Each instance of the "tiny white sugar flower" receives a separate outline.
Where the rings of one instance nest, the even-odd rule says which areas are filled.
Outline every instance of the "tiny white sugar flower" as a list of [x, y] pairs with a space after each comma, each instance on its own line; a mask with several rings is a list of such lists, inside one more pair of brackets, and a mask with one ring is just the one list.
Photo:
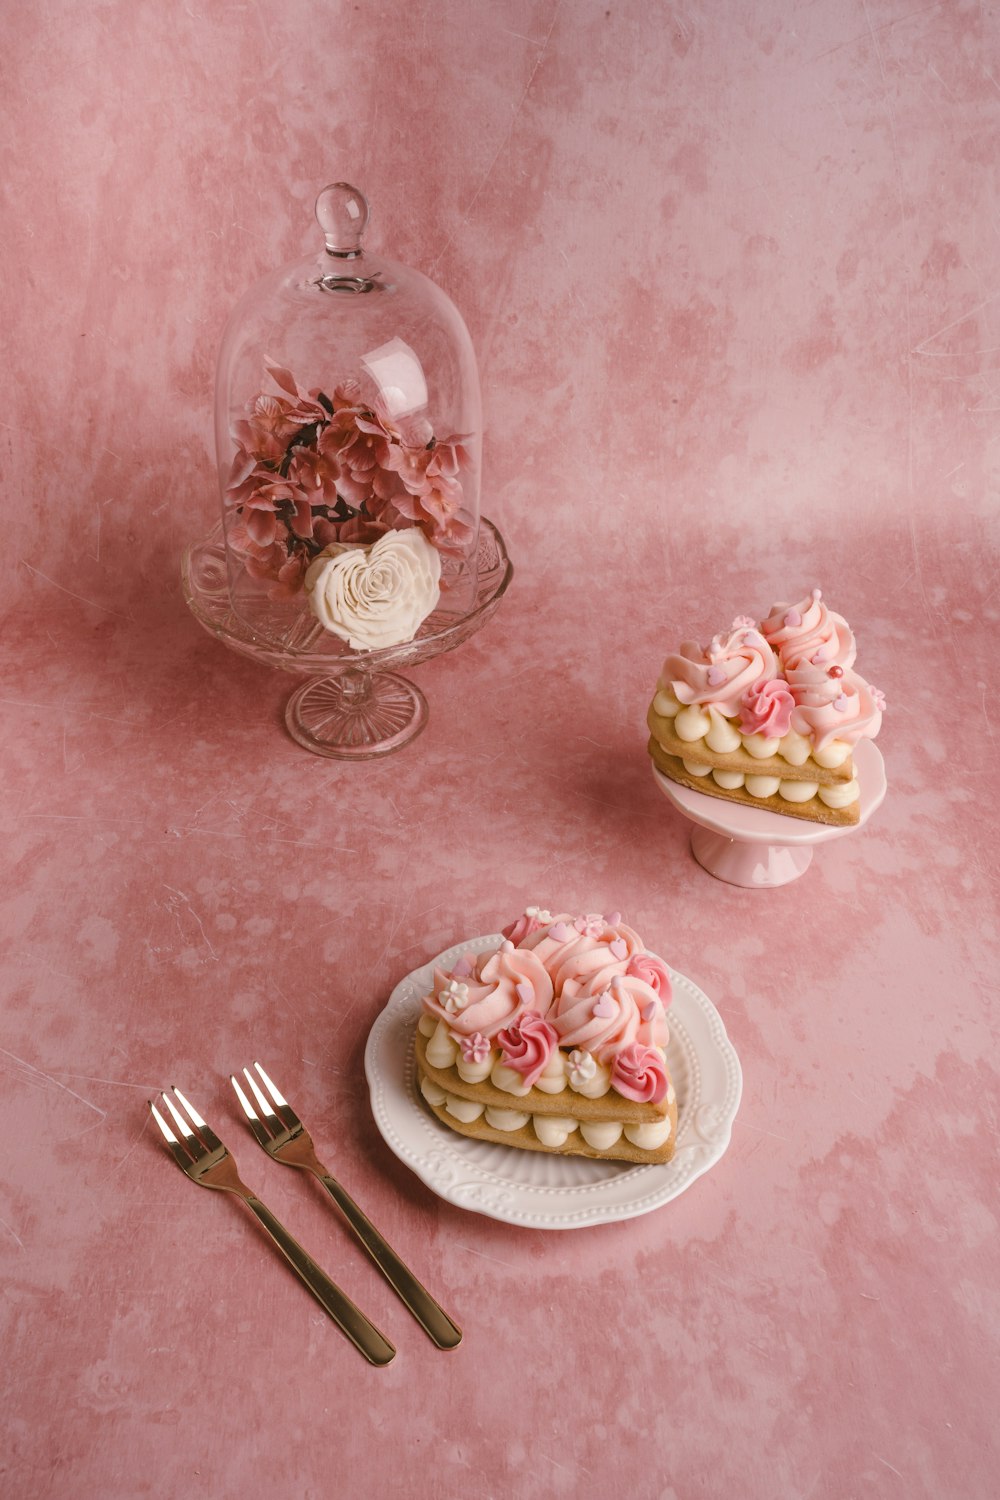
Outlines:
[[569, 1081], [572, 1087], [578, 1087], [594, 1078], [597, 1070], [596, 1061], [592, 1054], [584, 1050], [575, 1050], [570, 1054], [568, 1069]]
[[546, 910], [536, 906], [530, 906], [525, 909], [525, 914], [528, 918], [537, 920], [541, 925], [552, 921], [552, 914]]
[[438, 1001], [449, 1014], [454, 1014], [462, 1009], [468, 1004], [469, 994], [469, 989], [467, 985], [451, 978], [438, 994]]

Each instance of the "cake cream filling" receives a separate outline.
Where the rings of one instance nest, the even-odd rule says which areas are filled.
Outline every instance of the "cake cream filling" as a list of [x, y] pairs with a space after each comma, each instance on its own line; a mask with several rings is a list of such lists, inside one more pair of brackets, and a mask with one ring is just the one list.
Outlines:
[[[427, 1062], [433, 1067], [443, 1071], [453, 1066], [464, 1083], [475, 1084], [489, 1080], [498, 1088], [516, 1098], [522, 1098], [532, 1091], [520, 1074], [503, 1062], [499, 1049], [491, 1047], [488, 1055], [477, 1062], [465, 1061], [460, 1046], [446, 1022], [424, 1012], [419, 1018], [418, 1029], [427, 1040], [426, 1053]], [[562, 1093], [568, 1089], [586, 1098], [600, 1098], [612, 1091], [611, 1069], [593, 1057], [595, 1068], [592, 1076], [586, 1077], [577, 1072], [567, 1071], [565, 1055], [558, 1048], [553, 1053], [534, 1087], [548, 1094]], [[667, 1098], [671, 1103], [676, 1095], [670, 1083]], [[666, 1055], [663, 1049], [658, 1049], [665, 1060]]]
[[810, 739], [791, 729], [784, 737], [766, 737], [759, 734], [743, 735], [731, 721], [717, 711], [709, 711], [696, 704], [682, 706], [672, 693], [659, 689], [653, 700], [653, 711], [664, 718], [672, 719], [676, 736], [694, 750], [700, 742], [717, 754], [727, 754], [741, 748], [757, 759], [767, 759], [779, 754], [790, 765], [801, 767], [811, 758], [824, 769], [835, 769], [844, 763], [852, 753], [851, 744], [841, 740], [833, 740], [821, 749], [815, 749]]
[[486, 1107], [482, 1103], [461, 1098], [451, 1093], [426, 1076], [421, 1076], [419, 1082], [422, 1095], [432, 1107], [444, 1109], [462, 1123], [471, 1123], [483, 1116], [491, 1128], [511, 1133], [530, 1123], [539, 1143], [551, 1149], [562, 1148], [576, 1130], [591, 1148], [599, 1151], [612, 1149], [622, 1137], [641, 1150], [658, 1150], [667, 1143], [673, 1129], [669, 1115], [661, 1121], [639, 1124], [626, 1124], [616, 1121], [580, 1121], [572, 1116], [533, 1115], [513, 1109]]
[[716, 769], [698, 762], [696, 758], [685, 758], [681, 762], [689, 775], [700, 778], [710, 776], [724, 790], [743, 789], [752, 796], [761, 799], [777, 795], [790, 802], [804, 803], [816, 796], [831, 809], [846, 808], [860, 797], [860, 787], [856, 779], [831, 785], [822, 784], [812, 781], [789, 780], [773, 775], [746, 775], [742, 772]]

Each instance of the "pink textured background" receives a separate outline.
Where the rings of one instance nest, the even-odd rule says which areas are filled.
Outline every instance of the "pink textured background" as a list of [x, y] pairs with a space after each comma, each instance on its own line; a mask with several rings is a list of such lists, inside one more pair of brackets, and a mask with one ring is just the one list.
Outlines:
[[[3, 945], [0, 1021], [0, 1489], [28, 1497], [344, 1495], [739, 1497], [995, 1496], [1000, 1484], [995, 1426], [998, 1352], [996, 714], [1000, 465], [1000, 17], [975, 0], [500, 2], [493, 5], [49, 3], [4, 8], [1, 24], [3, 316]], [[313, 245], [312, 198], [338, 176], [362, 185], [373, 202], [372, 245], [433, 274], [463, 308], [480, 357], [488, 422], [484, 509], [505, 531], [519, 572], [501, 614], [463, 652], [417, 670], [433, 711], [424, 738], [390, 763], [354, 769], [310, 759], [280, 727], [289, 681], [234, 656], [199, 631], [179, 596], [179, 553], [214, 521], [211, 391], [216, 344], [232, 301], [259, 273]], [[729, 1154], [691, 1192], [644, 1220], [561, 1236], [509, 1228], [440, 1203], [390, 1155], [371, 1125], [361, 1059], [370, 1023], [400, 976], [459, 937], [492, 930], [529, 900], [572, 910], [615, 907], [719, 1005], [743, 1062], [746, 1092]], [[822, 849], [802, 882], [769, 894], [723, 887], [692, 864], [684, 827], [654, 790], [644, 754], [643, 711], [666, 647], [817, 582], [858, 629], [861, 667], [891, 701], [882, 738], [891, 794], [868, 830]], [[294, 1097], [350, 1187], [466, 1327], [460, 1352], [437, 1354], [304, 1183], [266, 1163], [238, 1125], [224, 1076], [257, 1054]], [[194, 1191], [155, 1140], [144, 1100], [171, 1081], [185, 1087], [235, 1147], [247, 1177], [399, 1344], [392, 1367], [370, 1371], [314, 1308], [237, 1207]]]

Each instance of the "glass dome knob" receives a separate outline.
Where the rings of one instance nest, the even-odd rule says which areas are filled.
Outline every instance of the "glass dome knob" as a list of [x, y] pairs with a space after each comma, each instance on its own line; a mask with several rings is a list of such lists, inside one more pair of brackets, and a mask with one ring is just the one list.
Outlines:
[[326, 186], [319, 194], [316, 201], [315, 216], [324, 233], [327, 253], [335, 256], [352, 257], [362, 254], [361, 242], [370, 217], [368, 202], [364, 194], [350, 184], [339, 182]]

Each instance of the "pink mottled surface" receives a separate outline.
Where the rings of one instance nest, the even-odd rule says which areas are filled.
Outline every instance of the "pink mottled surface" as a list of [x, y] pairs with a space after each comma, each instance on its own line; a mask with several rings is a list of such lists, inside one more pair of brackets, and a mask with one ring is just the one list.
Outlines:
[[[1000, 18], [977, 3], [504, 0], [500, 3], [179, 5], [86, 1], [5, 8], [2, 24], [3, 415], [3, 946], [0, 1015], [0, 1491], [37, 1500], [154, 1496], [743, 1497], [995, 1497], [1000, 1244], [997, 1178], [997, 763]], [[435, 275], [465, 311], [480, 358], [489, 423], [484, 508], [506, 534], [519, 571], [500, 615], [464, 650], [418, 670], [433, 716], [423, 739], [389, 763], [352, 769], [312, 759], [286, 739], [280, 713], [291, 682], [228, 653], [195, 626], [179, 596], [178, 556], [215, 518], [210, 387], [218, 336], [233, 300], [259, 273], [309, 247], [314, 192], [337, 176], [360, 183], [374, 203], [372, 244]], [[718, 1004], [743, 1062], [746, 1090], [729, 1155], [688, 1193], [648, 1218], [559, 1237], [509, 1228], [440, 1203], [390, 1154], [371, 1126], [361, 1061], [370, 1024], [399, 977], [459, 937], [493, 930], [529, 901], [583, 910], [614, 906]], [[887, 801], [861, 834], [822, 846], [803, 880], [766, 894], [713, 883], [689, 857], [686, 827], [655, 789], [644, 752], [643, 713], [665, 650], [816, 582], [858, 630], [862, 671], [886, 692]], [[465, 1325], [459, 1352], [436, 1353], [305, 1182], [267, 1162], [239, 1125], [225, 1075], [257, 1054], [300, 1106], [349, 1187]], [[398, 1343], [393, 1366], [370, 1371], [313, 1306], [239, 1208], [185, 1182], [155, 1137], [145, 1098], [177, 1081], [233, 1144], [246, 1177]]]

